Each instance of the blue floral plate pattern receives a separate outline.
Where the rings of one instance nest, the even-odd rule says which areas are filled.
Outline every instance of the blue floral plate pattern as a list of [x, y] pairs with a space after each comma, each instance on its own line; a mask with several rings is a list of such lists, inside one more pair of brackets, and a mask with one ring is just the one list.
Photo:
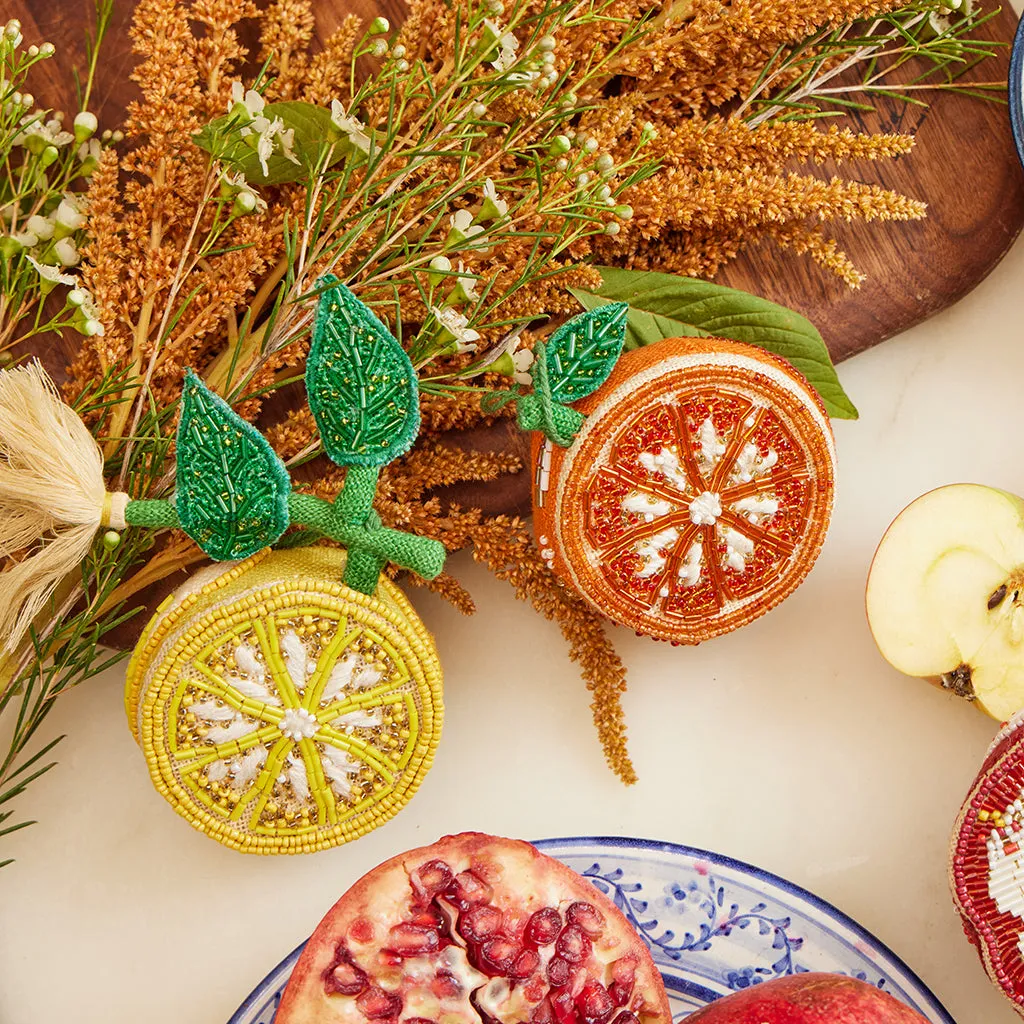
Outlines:
[[[777, 876], [721, 855], [670, 843], [628, 838], [579, 837], [542, 840], [534, 845], [585, 876], [620, 907], [646, 941], [664, 977], [676, 1020], [728, 993], [781, 976], [808, 971], [829, 971], [852, 975], [883, 989], [918, 1011], [933, 1024], [956, 1024], [936, 998], [902, 961], [864, 929], [823, 900]], [[271, 1024], [285, 984], [300, 953], [300, 946], [272, 970], [235, 1013], [228, 1024]]]

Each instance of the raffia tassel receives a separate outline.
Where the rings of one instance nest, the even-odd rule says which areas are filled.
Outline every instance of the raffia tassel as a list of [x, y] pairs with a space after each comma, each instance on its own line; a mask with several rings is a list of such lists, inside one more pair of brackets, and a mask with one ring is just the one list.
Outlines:
[[103, 456], [93, 436], [77, 414], [63, 400], [38, 360], [22, 366], [0, 372], [0, 559], [27, 550], [27, 554], [0, 571], [0, 641], [7, 652], [14, 651], [62, 578], [75, 570], [89, 553], [96, 531], [103, 525], [122, 530], [128, 495], [107, 492], [103, 476]]

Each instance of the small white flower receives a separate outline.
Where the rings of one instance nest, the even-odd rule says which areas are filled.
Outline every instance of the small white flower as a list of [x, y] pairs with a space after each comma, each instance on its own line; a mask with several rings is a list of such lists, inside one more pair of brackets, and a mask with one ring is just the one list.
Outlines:
[[51, 285], [62, 284], [71, 287], [78, 283], [78, 279], [74, 276], [62, 273], [59, 267], [45, 265], [40, 263], [31, 256], [27, 256], [29, 263], [34, 267], [42, 281]]
[[93, 136], [97, 130], [98, 126], [98, 120], [95, 114], [89, 111], [81, 111], [74, 117], [73, 124], [75, 140], [79, 143], [83, 143]]
[[[230, 100], [228, 106], [228, 113], [236, 113], [240, 115], [244, 112], [248, 120], [253, 120], [262, 114], [266, 104], [264, 97], [254, 90], [245, 90], [243, 82], [237, 81], [232, 83]], [[239, 106], [243, 109], [235, 109]]]
[[455, 245], [460, 244], [484, 232], [483, 226], [473, 224], [473, 214], [470, 210], [460, 209], [449, 217], [450, 229], [445, 243], [449, 245]]
[[456, 352], [461, 353], [476, 351], [478, 346], [474, 343], [480, 339], [480, 334], [468, 326], [469, 322], [468, 318], [452, 308], [439, 309], [432, 306], [431, 311], [446, 332], [456, 344]]
[[21, 123], [21, 130], [17, 133], [12, 141], [14, 145], [23, 146], [38, 156], [48, 146], [61, 147], [74, 141], [74, 134], [62, 130], [61, 121], [56, 118], [52, 118], [44, 123], [37, 115], [28, 114], [23, 117]]
[[86, 177], [90, 177], [99, 164], [102, 153], [102, 145], [100, 140], [94, 137], [79, 146], [76, 155], [81, 165], [81, 173]]
[[365, 125], [354, 116], [346, 111], [342, 103], [336, 99], [331, 102], [331, 121], [339, 130], [346, 134], [350, 143], [364, 153], [368, 153], [370, 148], [370, 140], [365, 131]]
[[69, 232], [77, 231], [85, 225], [86, 217], [78, 201], [66, 195], [58, 207], [54, 219], [57, 227]]
[[512, 357], [516, 372], [515, 371], [514, 378], [517, 382], [526, 386], [530, 386], [533, 382], [532, 375], [529, 371], [534, 362], [534, 355], [532, 350], [526, 349], [512, 350]]
[[278, 147], [285, 158], [296, 164], [300, 162], [293, 151], [294, 139], [294, 129], [286, 129], [282, 118], [268, 119], [262, 115], [254, 118], [250, 125], [244, 127], [240, 133], [244, 136], [256, 136], [255, 149], [264, 176], [269, 176], [268, 160], [273, 154]]
[[25, 224], [26, 230], [36, 235], [39, 240], [45, 241], [50, 239], [53, 235], [55, 226], [52, 220], [39, 214], [36, 214], [29, 217]]
[[489, 49], [495, 46], [499, 49], [498, 56], [489, 62], [500, 74], [508, 71], [517, 63], [519, 42], [516, 36], [510, 32], [502, 32], [501, 28], [493, 21], [489, 19], [485, 19], [483, 26], [485, 44]]
[[485, 221], [499, 219], [507, 215], [508, 207], [508, 202], [498, 197], [495, 184], [491, 178], [486, 178], [483, 190], [484, 201], [479, 214], [480, 219]]
[[470, 274], [464, 273], [464, 264], [459, 260], [458, 273], [452, 295], [454, 300], [463, 304], [476, 302], [479, 296], [476, 290], [477, 278]]
[[66, 237], [57, 241], [54, 247], [54, 252], [61, 264], [66, 267], [74, 266], [78, 264], [81, 258], [73, 239], [70, 237]]

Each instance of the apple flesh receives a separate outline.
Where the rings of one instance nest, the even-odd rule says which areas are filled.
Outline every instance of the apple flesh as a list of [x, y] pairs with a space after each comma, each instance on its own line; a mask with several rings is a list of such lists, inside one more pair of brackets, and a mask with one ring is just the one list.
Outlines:
[[841, 975], [822, 973], [802, 973], [758, 984], [720, 999], [686, 1017], [686, 1024], [927, 1024], [925, 1018], [890, 995], [865, 982]]
[[896, 669], [909, 675], [934, 679], [944, 687], [972, 701], [1001, 722], [1024, 708], [1024, 499], [997, 489], [976, 484], [955, 484], [930, 491], [910, 504], [888, 528], [873, 559], [867, 583], [866, 600], [868, 623], [881, 653]]

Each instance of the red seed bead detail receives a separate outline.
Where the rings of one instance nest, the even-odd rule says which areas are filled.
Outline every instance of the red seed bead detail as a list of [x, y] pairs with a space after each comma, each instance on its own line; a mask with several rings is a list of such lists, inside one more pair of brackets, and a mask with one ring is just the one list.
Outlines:
[[510, 977], [520, 980], [524, 980], [532, 976], [538, 970], [540, 963], [540, 956], [534, 949], [526, 949], [521, 952], [512, 965], [509, 972]]
[[407, 922], [402, 922], [392, 927], [389, 932], [387, 942], [383, 949], [400, 957], [410, 957], [435, 952], [440, 948], [440, 936], [436, 930]]
[[481, 969], [489, 973], [507, 973], [521, 949], [515, 941], [504, 936], [498, 936], [485, 941], [479, 948], [478, 958]]
[[554, 957], [549, 962], [547, 968], [547, 975], [549, 983], [552, 987], [559, 988], [567, 985], [572, 975], [572, 967], [567, 960], [560, 957]]

